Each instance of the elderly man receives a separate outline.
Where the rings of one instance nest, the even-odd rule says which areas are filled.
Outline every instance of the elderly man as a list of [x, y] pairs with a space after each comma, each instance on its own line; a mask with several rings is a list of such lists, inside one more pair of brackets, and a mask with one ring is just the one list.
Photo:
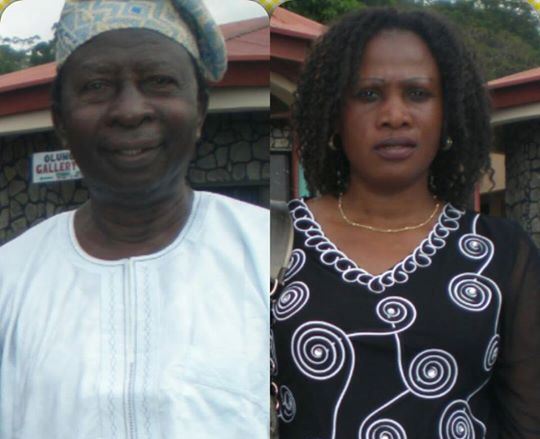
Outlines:
[[59, 138], [71, 150], [83, 173], [91, 199], [77, 210], [52, 217], [0, 249], [0, 439], [50, 439], [265, 438], [268, 434], [268, 216], [265, 210], [213, 194], [192, 191], [185, 183], [186, 172], [204, 121], [208, 101], [206, 81], [222, 78], [227, 63], [224, 43], [218, 29], [200, 0], [67, 0], [59, 25], [57, 53], [59, 69], [53, 92], [53, 118]]

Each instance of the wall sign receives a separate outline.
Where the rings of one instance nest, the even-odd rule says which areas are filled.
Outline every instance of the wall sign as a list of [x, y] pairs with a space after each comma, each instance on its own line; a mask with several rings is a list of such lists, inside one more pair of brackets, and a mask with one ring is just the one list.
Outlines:
[[69, 180], [73, 180], [82, 178], [80, 170], [73, 158], [69, 150], [59, 150], [32, 154], [32, 183], [45, 183]]

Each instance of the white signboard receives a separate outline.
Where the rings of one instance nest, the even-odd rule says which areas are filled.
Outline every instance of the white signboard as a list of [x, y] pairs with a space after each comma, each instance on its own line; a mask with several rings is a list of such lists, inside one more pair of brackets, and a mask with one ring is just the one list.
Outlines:
[[73, 158], [69, 150], [59, 150], [40, 153], [34, 153], [32, 157], [32, 183], [44, 183], [78, 179], [82, 178], [80, 170]]

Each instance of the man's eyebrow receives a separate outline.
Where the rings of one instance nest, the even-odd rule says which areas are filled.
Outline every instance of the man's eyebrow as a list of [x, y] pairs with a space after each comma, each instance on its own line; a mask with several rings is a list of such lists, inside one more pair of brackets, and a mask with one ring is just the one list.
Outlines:
[[80, 68], [85, 72], [98, 73], [109, 73], [118, 69], [118, 66], [107, 63], [98, 62], [92, 61], [84, 61], [80, 64]]
[[179, 70], [177, 65], [170, 61], [166, 60], [147, 60], [141, 62], [137, 64], [136, 69], [139, 70], [163, 69], [167, 69], [177, 71]]

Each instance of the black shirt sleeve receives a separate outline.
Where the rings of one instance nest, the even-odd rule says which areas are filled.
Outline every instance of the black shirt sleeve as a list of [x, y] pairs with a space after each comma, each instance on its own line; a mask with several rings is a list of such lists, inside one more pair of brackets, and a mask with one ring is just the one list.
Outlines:
[[508, 285], [503, 294], [503, 305], [500, 326], [501, 343], [500, 350], [493, 377], [494, 406], [500, 429], [499, 439], [540, 439], [540, 255], [532, 240], [515, 224], [515, 241], [507, 243], [507, 249], [515, 248], [515, 252], [508, 251], [508, 264], [512, 267]]

